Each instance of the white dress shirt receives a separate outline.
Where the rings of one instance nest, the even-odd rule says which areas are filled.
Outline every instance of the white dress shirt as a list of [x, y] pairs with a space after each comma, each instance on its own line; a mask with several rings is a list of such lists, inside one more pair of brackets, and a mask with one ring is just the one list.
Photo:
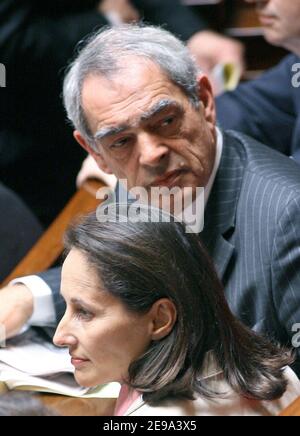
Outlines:
[[[51, 289], [44, 280], [37, 276], [29, 276], [27, 277], [19, 278], [11, 282], [11, 284], [23, 284], [32, 292], [34, 304], [33, 313], [26, 327], [30, 326], [51, 327], [55, 326], [56, 322], [55, 310], [52, 295]], [[205, 204], [206, 205], [210, 195], [220, 164], [223, 148], [223, 136], [221, 131], [217, 127], [217, 137], [216, 154], [214, 167], [208, 183], [204, 190]], [[189, 207], [193, 207], [191, 204]]]

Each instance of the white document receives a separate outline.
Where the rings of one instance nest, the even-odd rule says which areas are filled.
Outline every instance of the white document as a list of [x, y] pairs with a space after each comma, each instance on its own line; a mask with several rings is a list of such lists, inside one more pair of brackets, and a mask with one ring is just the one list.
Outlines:
[[68, 350], [65, 348], [59, 348], [48, 342], [47, 342], [33, 330], [29, 330], [28, 332], [7, 342], [7, 347], [0, 349], [0, 362], [5, 363], [14, 368], [33, 376], [48, 375], [63, 372], [74, 373], [74, 368], [71, 364], [71, 359]]
[[78, 385], [74, 377], [74, 368], [71, 364], [71, 359], [67, 349], [58, 348], [43, 338], [34, 330], [30, 330], [24, 334], [7, 342], [6, 348], [0, 349], [0, 384], [4, 382], [8, 390], [14, 389], [56, 393], [68, 396], [95, 398], [114, 398], [118, 397], [120, 386], [118, 383], [114, 383], [89, 389], [81, 387]]

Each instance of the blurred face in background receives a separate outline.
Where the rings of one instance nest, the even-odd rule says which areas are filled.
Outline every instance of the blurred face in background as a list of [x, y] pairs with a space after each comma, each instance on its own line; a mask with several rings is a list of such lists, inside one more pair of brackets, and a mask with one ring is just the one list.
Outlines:
[[249, 3], [255, 3], [259, 15], [260, 21], [264, 29], [265, 36], [268, 42], [274, 45], [281, 46], [295, 53], [300, 55], [300, 0], [245, 0]]

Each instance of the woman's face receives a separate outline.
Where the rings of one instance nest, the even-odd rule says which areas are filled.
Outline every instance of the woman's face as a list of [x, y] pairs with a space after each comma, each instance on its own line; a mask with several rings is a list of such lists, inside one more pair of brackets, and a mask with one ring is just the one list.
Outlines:
[[104, 289], [93, 267], [89, 265], [84, 254], [74, 248], [69, 254], [63, 266], [61, 292], [67, 304], [66, 312], [57, 329], [54, 340], [55, 345], [68, 347], [75, 370], [75, 378], [80, 385], [90, 387], [114, 381], [122, 382], [127, 376], [130, 364], [144, 353], [150, 344], [153, 324], [151, 318], [151, 310], [148, 314], [142, 315], [130, 313], [119, 300]]

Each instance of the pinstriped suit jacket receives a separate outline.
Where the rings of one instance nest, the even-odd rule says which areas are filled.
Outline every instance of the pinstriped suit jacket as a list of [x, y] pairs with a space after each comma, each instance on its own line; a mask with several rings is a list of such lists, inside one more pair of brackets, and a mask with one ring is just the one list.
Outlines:
[[[205, 226], [201, 238], [213, 259], [219, 275], [223, 282], [228, 302], [232, 310], [244, 323], [258, 332], [262, 332], [290, 347], [293, 334], [293, 325], [300, 322], [300, 168], [297, 163], [240, 133], [228, 130], [224, 135], [224, 147], [220, 166], [205, 213]], [[55, 270], [41, 276], [53, 287], [57, 312], [60, 315], [63, 305], [57, 296], [59, 273]], [[294, 369], [300, 374], [300, 350], [298, 350], [299, 367]]]

